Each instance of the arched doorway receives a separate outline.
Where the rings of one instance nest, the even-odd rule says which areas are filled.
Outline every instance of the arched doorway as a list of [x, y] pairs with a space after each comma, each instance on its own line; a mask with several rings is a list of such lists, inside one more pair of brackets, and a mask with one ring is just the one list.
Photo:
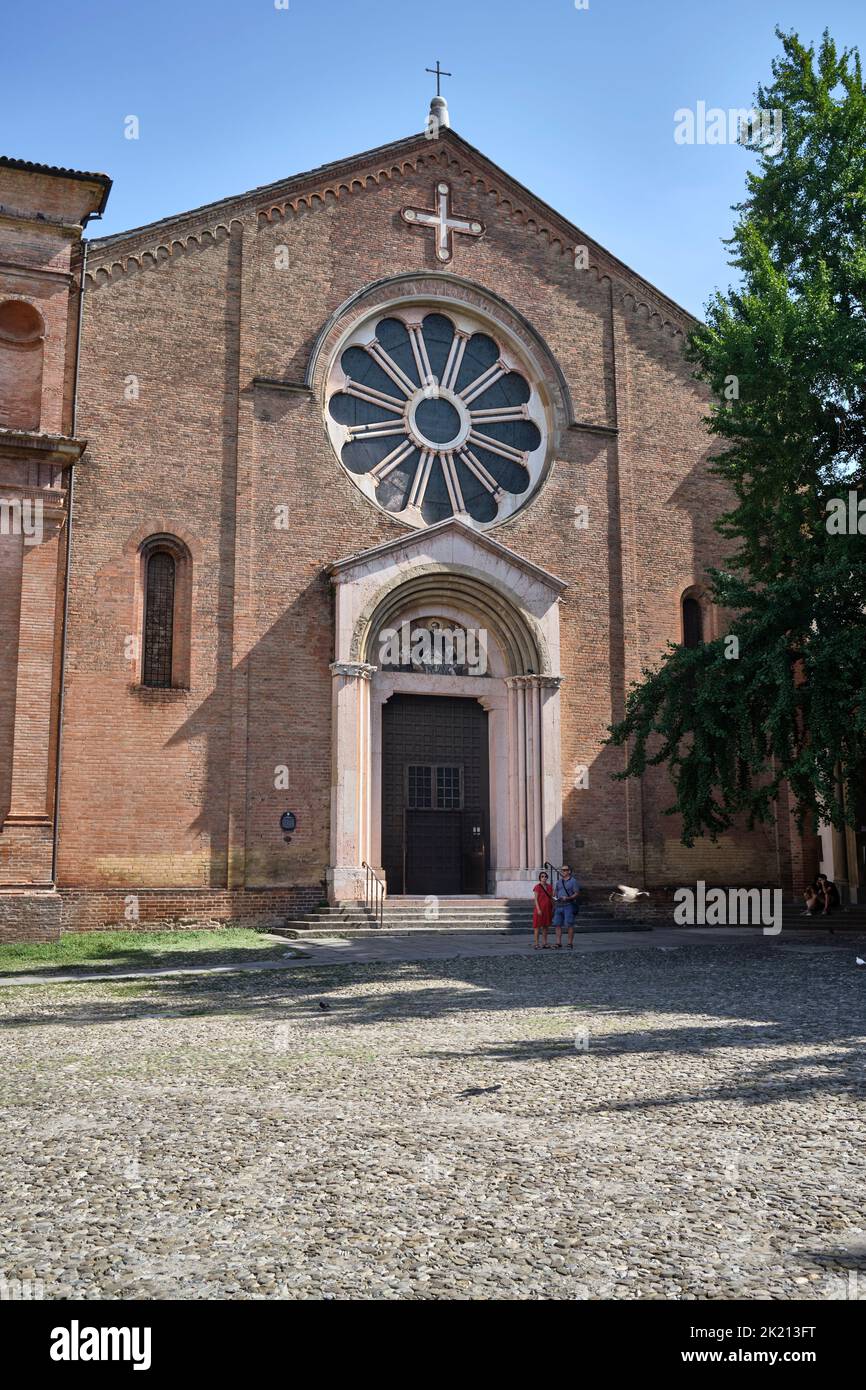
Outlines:
[[381, 861], [390, 893], [413, 895], [484, 895], [488, 890], [490, 798], [488, 713], [478, 701], [467, 697], [403, 693], [393, 695], [382, 708]]
[[[332, 567], [337, 596], [333, 718], [332, 862], [329, 871], [329, 894], [334, 902], [361, 896], [365, 861], [387, 877], [388, 892], [489, 893], [505, 897], [527, 897], [540, 863], [561, 858], [561, 789], [559, 736], [558, 599], [563, 582], [458, 522], [452, 520], [418, 535], [394, 541]], [[423, 634], [450, 632], [452, 647], [442, 656], [425, 659]]]

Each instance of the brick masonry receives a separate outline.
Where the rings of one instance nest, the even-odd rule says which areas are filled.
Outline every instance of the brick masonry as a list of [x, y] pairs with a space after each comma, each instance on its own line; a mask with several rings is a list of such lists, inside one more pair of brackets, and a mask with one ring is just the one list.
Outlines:
[[[576, 232], [450, 131], [434, 142], [418, 137], [293, 181], [89, 246], [81, 357], [78, 434], [89, 442], [77, 471], [69, 616], [58, 876], [64, 925], [91, 928], [113, 924], [124, 893], [139, 893], [147, 922], [178, 914], [265, 916], [306, 900], [329, 861], [333, 601], [326, 567], [342, 557], [406, 532], [366, 500], [339, 466], [326, 435], [319, 391], [269, 388], [267, 380], [301, 388], [314, 346], [328, 319], [352, 294], [388, 276], [437, 272], [431, 234], [401, 220], [406, 204], [430, 206], [436, 179], [448, 175], [456, 212], [485, 222], [483, 238], [456, 237], [452, 273], [500, 295], [542, 335], [568, 383], [577, 423], [561, 433], [547, 481], [523, 510], [491, 534], [568, 582], [562, 605], [564, 849], [586, 883], [778, 882], [784, 861], [775, 833], [739, 834], [686, 851], [680, 844], [663, 771], [654, 769], [641, 786], [612, 782], [623, 754], [602, 746], [608, 724], [622, 714], [627, 686], [680, 635], [680, 596], [724, 556], [711, 520], [725, 505], [720, 484], [707, 473], [706, 402], [681, 354], [689, 316], [589, 241], [590, 270], [575, 269]], [[164, 532], [188, 555], [187, 586], [177, 604], [178, 646], [187, 652], [175, 689], [143, 690], [135, 644], [142, 614], [142, 544]], [[0, 789], [8, 772], [10, 735], [0, 719]], [[15, 861], [0, 833], [0, 870], [15, 882]], [[278, 818], [291, 807], [299, 829], [287, 845]], [[275, 507], [289, 506], [291, 529], [275, 529]], [[574, 529], [576, 506], [589, 507], [589, 529]], [[589, 787], [574, 786], [579, 765], [589, 767]], [[288, 768], [288, 791], [274, 785], [279, 767]], [[794, 886], [794, 856], [788, 851], [786, 886]], [[0, 682], [13, 680], [8, 654]]]
[[62, 930], [62, 899], [55, 890], [29, 891], [7, 889], [0, 891], [0, 943], [31, 942], [49, 942], [60, 938]]
[[240, 925], [275, 926], [294, 916], [308, 912], [324, 901], [324, 887], [320, 884], [279, 890], [243, 889], [236, 891], [141, 889], [135, 891], [62, 888], [58, 893], [61, 903], [60, 920], [63, 931], [151, 929], [155, 927], [193, 927], [206, 923], [210, 926]]
[[[73, 437], [73, 391], [76, 355], [82, 224], [103, 204], [110, 182], [105, 176], [50, 169], [0, 158], [0, 885], [45, 884], [51, 880], [60, 644], [64, 575], [66, 496], [71, 472], [83, 445]], [[17, 915], [37, 934], [43, 908], [47, 932], [54, 930], [55, 905], [39, 895], [26, 904], [14, 897], [3, 909], [3, 931]]]

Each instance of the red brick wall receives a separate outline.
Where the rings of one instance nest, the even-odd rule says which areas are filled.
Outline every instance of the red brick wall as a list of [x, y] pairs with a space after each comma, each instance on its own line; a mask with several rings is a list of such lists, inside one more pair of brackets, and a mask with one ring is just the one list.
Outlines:
[[[349, 295], [380, 277], [435, 269], [431, 235], [401, 222], [402, 205], [430, 202], [442, 142], [416, 167], [269, 223], [256, 217], [256, 199], [240, 200], [223, 224], [192, 219], [91, 251], [81, 381], [80, 432], [91, 441], [79, 474], [70, 619], [60, 865], [61, 885], [216, 891], [246, 885], [297, 888], [319, 880], [329, 857], [332, 600], [325, 567], [342, 556], [404, 532], [367, 502], [337, 464], [324, 431], [321, 399], [251, 388], [254, 376], [300, 382], [321, 326]], [[607, 428], [606, 434], [571, 428], [559, 442], [549, 480], [525, 511], [495, 531], [496, 538], [570, 581], [562, 605], [564, 848], [590, 883], [640, 878], [665, 882], [724, 873], [730, 882], [773, 879], [773, 845], [740, 837], [685, 857], [662, 810], [669, 797], [659, 776], [642, 788], [610, 781], [623, 756], [601, 746], [608, 723], [622, 714], [626, 685], [679, 634], [679, 594], [722, 556], [710, 519], [720, 503], [718, 484], [706, 475], [705, 405], [690, 378], [669, 308], [600, 257], [603, 275], [575, 270], [572, 257], [491, 196], [476, 177], [449, 166], [455, 209], [488, 225], [480, 242], [457, 237], [453, 271], [502, 295], [543, 335], [567, 378], [578, 421]], [[193, 556], [190, 689], [143, 694], [123, 644], [137, 632], [137, 555], [143, 539], [160, 530], [180, 536]], [[299, 814], [299, 831], [287, 846], [278, 816], [289, 807]], [[297, 524], [289, 531], [274, 530], [274, 507], [287, 503]], [[576, 504], [589, 505], [589, 530], [573, 529]], [[588, 790], [573, 787], [578, 764], [590, 766]], [[275, 769], [289, 767], [289, 791], [274, 788]], [[274, 266], [278, 246], [288, 247], [289, 269]], [[123, 395], [134, 375], [139, 399]], [[131, 253], [143, 264], [121, 268]]]
[[108, 930], [143, 930], [168, 927], [195, 927], [203, 923], [213, 926], [236, 924], [260, 927], [275, 926], [311, 910], [324, 900], [323, 886], [318, 884], [277, 891], [240, 890], [236, 892], [202, 890], [185, 892], [181, 889], [126, 891], [88, 888], [60, 890], [61, 908], [60, 920], [63, 931]]
[[242, 890], [236, 893], [226, 892], [168, 890], [138, 891], [134, 896], [122, 890], [70, 889], [37, 892], [6, 889], [0, 896], [0, 942], [57, 940], [63, 932], [115, 930], [192, 929], [203, 924], [213, 927], [235, 925], [259, 928], [278, 926], [316, 907], [324, 898], [321, 884], [280, 891]]
[[[45, 322], [44, 361], [41, 376], [41, 400], [35, 423], [26, 424], [20, 419], [6, 418], [0, 408], [0, 424], [58, 433], [67, 432], [70, 423], [71, 383], [76, 322], [72, 264], [79, 245], [75, 227], [87, 209], [96, 205], [89, 185], [0, 167], [0, 204], [13, 219], [0, 225], [0, 266], [14, 267], [14, 271], [0, 268], [0, 305], [12, 298], [33, 305]], [[29, 393], [33, 353], [17, 351], [0, 364], [18, 378], [8, 381], [4, 399], [15, 412]], [[37, 214], [44, 222], [37, 226]]]
[[[80, 390], [80, 429], [92, 441], [80, 469], [76, 507], [68, 650], [60, 882], [222, 887], [226, 879], [226, 813], [234, 573], [234, 421], [227, 379], [233, 330], [225, 304], [238, 270], [228, 238], [221, 243], [91, 289], [87, 295]], [[128, 644], [140, 634], [140, 545], [156, 532], [178, 536], [192, 553], [193, 579], [189, 690], [149, 691], [140, 689], [140, 656]], [[97, 749], [100, 775], [92, 775]]]
[[[99, 204], [103, 190], [90, 182], [0, 166], [0, 205], [4, 211], [0, 231], [0, 430], [17, 433], [0, 433], [0, 499], [34, 516], [31, 507], [42, 507], [42, 537], [0, 533], [0, 884], [43, 883], [50, 879], [64, 550], [64, 466], [78, 455], [70, 438], [78, 303], [76, 272], [82, 218]], [[10, 919], [3, 908], [4, 931], [27, 904], [13, 893]], [[24, 913], [34, 932], [46, 898], [36, 896], [37, 909]]]
[[40, 428], [44, 346], [44, 321], [35, 306], [19, 299], [6, 299], [0, 306], [0, 419], [10, 428], [33, 430]]
[[59, 939], [61, 932], [61, 899], [55, 891], [26, 892], [6, 888], [0, 895], [0, 943], [31, 942], [46, 942]]
[[[0, 826], [4, 821], [10, 805], [12, 786], [12, 762], [15, 721], [20, 602], [21, 594], [21, 573], [23, 541], [20, 537], [0, 537]], [[4, 860], [4, 846], [0, 835], [0, 867]]]

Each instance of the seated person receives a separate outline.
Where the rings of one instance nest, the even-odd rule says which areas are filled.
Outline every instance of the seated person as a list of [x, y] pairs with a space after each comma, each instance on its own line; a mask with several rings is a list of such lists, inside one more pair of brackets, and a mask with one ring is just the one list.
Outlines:
[[830, 880], [826, 874], [819, 874], [817, 884], [819, 895], [822, 900], [822, 915], [829, 915], [838, 910], [841, 905], [840, 895], [835, 883]]
[[803, 915], [807, 916], [811, 916], [823, 910], [823, 899], [819, 894], [817, 885], [811, 882], [805, 889], [803, 895], [806, 905], [806, 910]]

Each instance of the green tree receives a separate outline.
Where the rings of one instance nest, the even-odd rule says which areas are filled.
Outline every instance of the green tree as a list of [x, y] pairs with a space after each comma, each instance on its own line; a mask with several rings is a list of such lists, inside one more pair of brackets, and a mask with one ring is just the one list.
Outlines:
[[724, 637], [695, 648], [670, 647], [660, 666], [630, 689], [623, 720], [611, 729], [609, 742], [629, 749], [624, 777], [639, 777], [647, 765], [668, 765], [686, 845], [705, 833], [714, 838], [744, 814], [749, 825], [769, 819], [781, 783], [791, 783], [801, 825], [822, 817], [842, 826], [866, 761], [866, 535], [840, 528], [833, 502], [863, 488], [866, 447], [866, 97], [857, 50], [839, 52], [826, 31], [818, 50], [777, 29], [783, 52], [772, 64], [773, 82], [755, 95], [758, 110], [783, 112], [783, 140], [761, 150], [729, 242], [741, 284], [708, 304], [706, 322], [692, 333], [686, 355], [714, 395], [708, 428], [721, 441], [711, 467], [729, 485], [733, 506], [717, 521], [717, 530], [733, 543], [726, 569], [710, 571], [713, 602], [736, 613], [730, 629], [739, 651]]

